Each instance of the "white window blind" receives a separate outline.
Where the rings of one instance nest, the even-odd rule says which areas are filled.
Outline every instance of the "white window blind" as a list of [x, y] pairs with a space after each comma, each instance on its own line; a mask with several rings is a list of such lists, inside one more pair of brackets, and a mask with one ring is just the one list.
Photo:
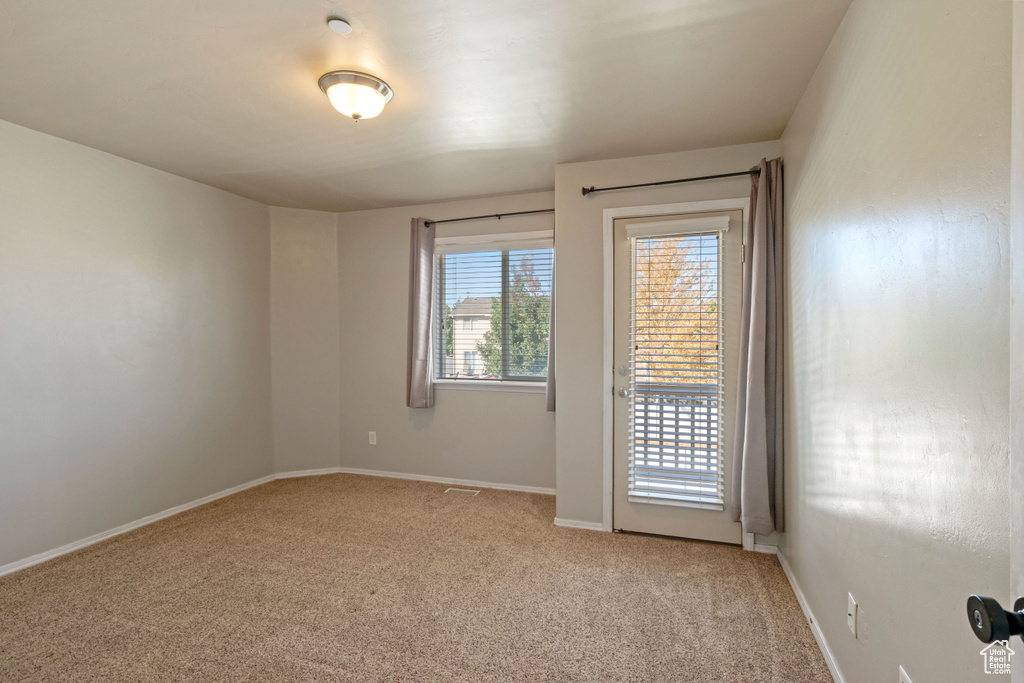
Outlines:
[[720, 232], [632, 238], [633, 260], [629, 466], [629, 497], [633, 500], [685, 504], [722, 510], [724, 486], [721, 454], [722, 450], [723, 360], [719, 273], [721, 269]]
[[551, 232], [480, 238], [437, 240], [437, 305], [436, 336], [437, 380], [544, 381], [547, 371], [553, 255]]

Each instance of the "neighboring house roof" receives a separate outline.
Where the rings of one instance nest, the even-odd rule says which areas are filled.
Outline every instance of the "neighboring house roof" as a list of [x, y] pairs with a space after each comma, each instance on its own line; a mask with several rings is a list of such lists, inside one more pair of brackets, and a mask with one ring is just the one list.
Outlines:
[[460, 302], [452, 311], [452, 317], [465, 317], [476, 316], [487, 317], [491, 315], [492, 307], [492, 298], [488, 297], [469, 297]]

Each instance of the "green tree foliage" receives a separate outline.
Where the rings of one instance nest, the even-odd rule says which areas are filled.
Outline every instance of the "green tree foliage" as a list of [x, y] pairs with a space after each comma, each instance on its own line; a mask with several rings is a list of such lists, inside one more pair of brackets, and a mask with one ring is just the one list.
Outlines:
[[453, 308], [445, 303], [444, 307], [445, 311], [444, 323], [444, 327], [446, 342], [446, 357], [452, 357], [454, 353], [454, 327], [452, 314]]
[[[508, 367], [507, 376], [545, 376], [547, 372], [550, 307], [550, 293], [545, 291], [530, 259], [526, 258], [513, 267], [509, 287], [509, 309], [508, 314], [509, 334]], [[490, 326], [482, 341], [478, 342], [477, 349], [483, 361], [485, 375], [502, 376], [502, 301], [500, 297], [493, 297]]]
[[635, 312], [637, 322], [635, 361], [638, 375], [686, 383], [715, 384], [718, 380], [718, 326], [717, 293], [713, 284], [716, 278], [711, 261], [700, 257], [691, 243], [684, 238], [637, 239], [636, 253]]

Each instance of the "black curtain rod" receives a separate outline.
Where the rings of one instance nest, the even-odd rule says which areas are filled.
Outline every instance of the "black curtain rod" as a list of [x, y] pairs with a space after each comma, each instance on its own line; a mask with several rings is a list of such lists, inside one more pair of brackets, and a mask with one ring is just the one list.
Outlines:
[[548, 213], [554, 213], [555, 209], [545, 209], [543, 210], [537, 210], [514, 212], [467, 217], [441, 220], [434, 221], [430, 220], [426, 221], [427, 224], [437, 224], [486, 219], [496, 219], [500, 220], [504, 217], [513, 216], [518, 216]]
[[675, 184], [706, 180], [734, 177], [749, 175], [759, 175], [760, 169], [754, 169], [749, 171], [737, 172], [688, 178], [647, 183], [618, 186], [612, 187], [598, 188], [591, 186], [590, 188], [582, 187], [582, 195], [585, 197], [595, 193], [609, 191]]

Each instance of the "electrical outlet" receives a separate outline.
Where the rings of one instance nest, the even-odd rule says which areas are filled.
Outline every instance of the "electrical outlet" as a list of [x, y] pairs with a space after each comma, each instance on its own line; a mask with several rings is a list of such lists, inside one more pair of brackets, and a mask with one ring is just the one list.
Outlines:
[[375, 431], [370, 431], [369, 434], [369, 444], [372, 445], [377, 445], [377, 436]]
[[849, 629], [854, 637], [857, 638], [857, 620], [858, 606], [852, 594], [848, 594], [847, 624]]
[[912, 683], [911, 679], [902, 666], [899, 666], [899, 683]]

